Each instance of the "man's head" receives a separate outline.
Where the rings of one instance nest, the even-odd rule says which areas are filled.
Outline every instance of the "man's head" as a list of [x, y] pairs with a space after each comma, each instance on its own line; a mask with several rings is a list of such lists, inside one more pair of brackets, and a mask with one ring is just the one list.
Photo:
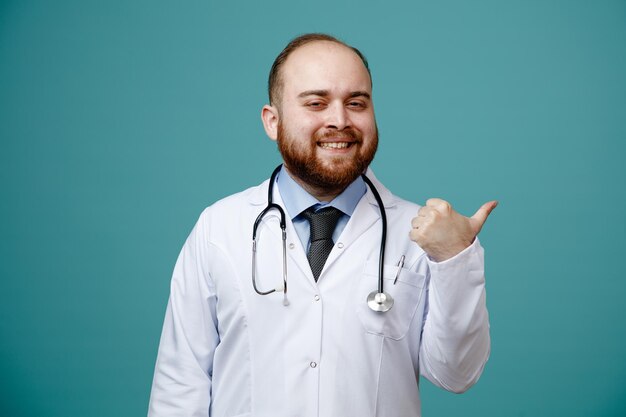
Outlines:
[[269, 137], [277, 141], [287, 169], [294, 178], [311, 193], [318, 197], [334, 197], [359, 176], [368, 166], [375, 154], [378, 138], [372, 99], [372, 84], [366, 60], [357, 50], [327, 35], [311, 34], [294, 39], [277, 58], [270, 74], [269, 87], [271, 104], [264, 106], [262, 113], [263, 124]]
[[349, 45], [330, 35], [321, 33], [309, 33], [297, 37], [290, 41], [287, 45], [275, 59], [271, 68], [268, 79], [268, 93], [270, 105], [279, 105], [282, 91], [282, 85], [281, 70], [283, 65], [291, 53], [302, 46], [317, 41], [324, 41], [333, 42], [337, 44], [342, 45], [352, 50], [361, 60], [371, 78], [371, 74], [368, 62], [364, 55], [356, 48]]

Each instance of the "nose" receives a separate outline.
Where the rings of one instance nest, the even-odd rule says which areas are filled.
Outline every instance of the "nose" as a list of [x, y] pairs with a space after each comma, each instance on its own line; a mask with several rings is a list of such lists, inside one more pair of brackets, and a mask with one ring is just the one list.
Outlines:
[[334, 103], [327, 108], [327, 113], [326, 128], [333, 128], [338, 130], [342, 130], [348, 127], [351, 127], [351, 122], [349, 113], [343, 104], [344, 103]]

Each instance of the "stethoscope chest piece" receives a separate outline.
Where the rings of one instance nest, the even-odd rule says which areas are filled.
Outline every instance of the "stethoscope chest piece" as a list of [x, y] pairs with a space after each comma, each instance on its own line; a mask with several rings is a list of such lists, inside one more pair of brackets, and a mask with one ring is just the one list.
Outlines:
[[386, 312], [390, 310], [394, 304], [394, 300], [392, 296], [387, 293], [383, 292], [374, 291], [369, 294], [367, 299], [367, 303], [370, 309], [376, 312]]

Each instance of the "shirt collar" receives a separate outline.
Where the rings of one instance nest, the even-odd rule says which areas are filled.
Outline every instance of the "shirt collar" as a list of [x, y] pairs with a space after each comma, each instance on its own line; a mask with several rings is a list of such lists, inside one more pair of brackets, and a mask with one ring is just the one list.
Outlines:
[[296, 217], [303, 211], [312, 206], [319, 208], [331, 206], [340, 210], [346, 215], [351, 216], [360, 200], [367, 191], [367, 186], [360, 176], [354, 181], [339, 195], [329, 202], [321, 202], [311, 195], [298, 184], [289, 174], [283, 166], [278, 175], [276, 182], [278, 186], [282, 200], [288, 213], [292, 220]]

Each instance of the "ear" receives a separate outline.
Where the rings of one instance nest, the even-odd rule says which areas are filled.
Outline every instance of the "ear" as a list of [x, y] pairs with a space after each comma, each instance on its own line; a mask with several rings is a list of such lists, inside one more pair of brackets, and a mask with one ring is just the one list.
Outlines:
[[277, 134], [279, 118], [279, 114], [278, 109], [274, 106], [268, 105], [264, 105], [262, 109], [261, 117], [265, 131], [269, 138], [273, 140], [277, 140]]

